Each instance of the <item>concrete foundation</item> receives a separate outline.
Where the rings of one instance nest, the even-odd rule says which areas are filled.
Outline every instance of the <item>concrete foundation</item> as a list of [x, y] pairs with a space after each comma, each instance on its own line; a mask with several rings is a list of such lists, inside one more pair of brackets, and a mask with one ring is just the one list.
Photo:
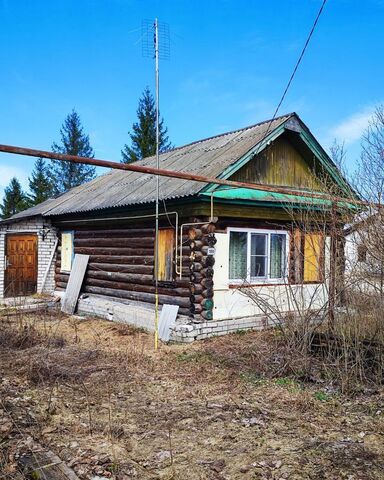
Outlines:
[[[108, 299], [102, 296], [85, 294], [80, 296], [77, 311], [78, 315], [94, 316], [108, 320], [131, 325], [139, 328], [143, 328], [150, 332], [154, 332], [154, 307], [146, 304], [142, 304], [138, 302], [126, 301], [118, 299]], [[171, 336], [171, 341], [181, 343], [192, 343], [193, 341], [236, 332], [240, 330], [259, 330], [271, 326], [265, 316], [261, 315], [250, 317], [220, 320], [221, 321], [208, 321], [201, 323], [195, 323], [187, 317], [179, 315], [176, 321], [176, 325], [172, 331]], [[57, 295], [62, 296], [64, 292], [56, 292]]]

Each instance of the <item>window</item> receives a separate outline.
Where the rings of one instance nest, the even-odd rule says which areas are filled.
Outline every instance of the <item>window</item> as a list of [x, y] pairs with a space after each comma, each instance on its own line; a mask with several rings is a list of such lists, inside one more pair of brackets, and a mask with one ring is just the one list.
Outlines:
[[160, 229], [158, 233], [158, 254], [159, 258], [158, 263], [158, 281], [174, 281], [174, 263], [175, 241], [175, 233], [173, 229], [168, 228], [166, 229]]
[[231, 281], [240, 281], [257, 282], [261, 283], [265, 282], [269, 282], [273, 283], [286, 277], [287, 257], [287, 242], [288, 236], [286, 232], [276, 231], [258, 230], [231, 229], [229, 233], [229, 276]]
[[71, 270], [74, 253], [73, 242], [73, 232], [62, 232], [61, 237], [61, 271], [68, 272], [72, 271]]

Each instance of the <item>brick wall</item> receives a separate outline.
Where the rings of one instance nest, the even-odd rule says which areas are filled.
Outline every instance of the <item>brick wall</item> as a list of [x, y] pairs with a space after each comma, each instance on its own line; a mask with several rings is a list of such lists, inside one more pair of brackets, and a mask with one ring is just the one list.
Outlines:
[[[38, 263], [37, 286], [37, 293], [45, 292], [52, 293], [55, 287], [54, 280], [54, 259], [50, 266], [44, 288], [42, 284], [55, 244], [57, 236], [55, 230], [50, 224], [50, 222], [41, 218], [35, 218], [21, 221], [6, 225], [0, 225], [0, 298], [4, 298], [4, 293], [5, 257], [6, 233], [34, 233], [38, 235]], [[46, 233], [44, 239], [41, 233], [44, 226]]]

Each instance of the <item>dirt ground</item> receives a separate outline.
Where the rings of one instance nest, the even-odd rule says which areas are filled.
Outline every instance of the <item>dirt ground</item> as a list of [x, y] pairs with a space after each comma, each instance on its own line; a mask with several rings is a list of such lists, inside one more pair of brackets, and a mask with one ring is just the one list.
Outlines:
[[251, 370], [243, 368], [244, 358], [251, 358], [261, 333], [235, 334], [189, 345], [161, 345], [159, 352], [154, 352], [152, 336], [130, 327], [96, 319], [83, 319], [46, 315], [41, 317], [0, 319], [6, 328], [0, 331], [0, 478], [20, 478], [20, 459], [38, 444], [50, 449], [71, 467], [81, 479], [217, 479], [384, 479], [384, 389], [367, 392], [349, 398], [319, 381], [304, 384], [287, 377], [266, 379]]

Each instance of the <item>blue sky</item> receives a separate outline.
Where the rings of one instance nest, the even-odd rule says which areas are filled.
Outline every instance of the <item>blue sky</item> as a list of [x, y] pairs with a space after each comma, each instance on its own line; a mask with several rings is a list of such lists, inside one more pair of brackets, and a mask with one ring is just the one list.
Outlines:
[[[171, 59], [161, 63], [161, 110], [173, 144], [178, 145], [257, 122], [271, 117], [299, 54], [320, 5], [321, 0], [177, 0], [148, 0], [144, 2], [125, 0], [0, 0], [0, 62], [2, 66], [0, 78], [0, 143], [47, 149], [59, 138], [59, 129], [66, 115], [74, 108], [78, 111], [98, 158], [119, 160], [121, 147], [128, 139], [127, 133], [135, 119], [138, 99], [145, 86], [154, 84], [153, 61], [141, 56], [141, 21], [157, 17], [171, 26]], [[297, 111], [326, 149], [335, 138], [346, 143], [350, 169], [359, 153], [359, 139], [375, 106], [384, 101], [383, 83], [384, 0], [328, 0], [310, 45], [280, 112]], [[0, 153], [0, 193], [14, 174], [26, 185], [34, 160]]]

